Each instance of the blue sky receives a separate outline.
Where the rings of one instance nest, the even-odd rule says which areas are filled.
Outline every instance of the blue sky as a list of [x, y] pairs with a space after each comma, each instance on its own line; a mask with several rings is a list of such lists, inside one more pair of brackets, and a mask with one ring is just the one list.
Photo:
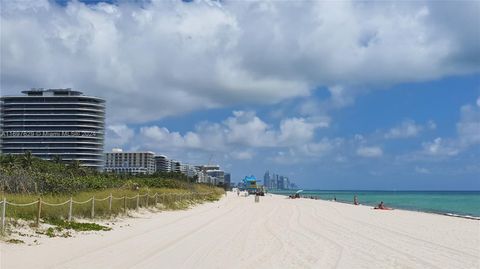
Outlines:
[[1, 94], [13, 94], [30, 87], [70, 87], [107, 99], [107, 124], [106, 151], [116, 146], [128, 150], [148, 150], [193, 164], [206, 163], [210, 159], [232, 172], [234, 182], [252, 173], [261, 178], [265, 170], [286, 175], [305, 188], [336, 189], [480, 190], [480, 41], [479, 2], [349, 2], [304, 2], [168, 1], [23, 1], [19, 2], [2, 2], [1, 19]]

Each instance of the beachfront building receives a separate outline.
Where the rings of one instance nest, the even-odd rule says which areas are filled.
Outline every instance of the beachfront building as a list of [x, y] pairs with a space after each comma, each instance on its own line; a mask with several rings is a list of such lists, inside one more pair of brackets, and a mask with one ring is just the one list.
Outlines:
[[200, 169], [204, 171], [213, 170], [220, 170], [220, 166], [215, 164], [206, 164], [208, 165], [203, 165], [199, 166]]
[[189, 178], [193, 178], [198, 175], [198, 172], [195, 166], [194, 165], [186, 164], [181, 164], [180, 167], [180, 172]]
[[208, 164], [206, 165], [202, 165], [196, 166], [198, 172], [199, 177], [198, 181], [202, 183], [206, 183], [216, 185], [224, 185], [225, 181], [224, 177], [226, 173], [222, 170], [221, 170], [219, 165]]
[[180, 173], [186, 176], [191, 179], [195, 179], [196, 182], [200, 183], [204, 183], [216, 185], [223, 185], [225, 181], [225, 172], [221, 170], [219, 165], [199, 165], [197, 166], [170, 159], [164, 155], [158, 155], [154, 157], [155, 161], [155, 172], [169, 172]]
[[181, 169], [182, 163], [180, 161], [172, 160], [170, 162], [170, 172], [181, 173]]
[[105, 153], [105, 172], [112, 172], [122, 174], [153, 174], [155, 171], [155, 155], [152, 151], [136, 152], [124, 152], [120, 149], [115, 149], [111, 152]]
[[205, 172], [199, 169], [197, 165], [196, 169], [197, 171], [197, 182], [199, 183], [203, 183], [212, 184], [212, 178]]
[[224, 185], [225, 181], [224, 178], [225, 172], [222, 170], [207, 170], [206, 173], [213, 178], [213, 180], [212, 184], [217, 185]]
[[158, 155], [156, 157], [155, 155], [156, 172], [162, 172], [166, 173], [171, 172], [171, 162], [166, 155]]
[[103, 156], [104, 138], [105, 102], [102, 98], [85, 95], [81, 92], [68, 89], [34, 89], [22, 91], [23, 95], [7, 96], [0, 97], [0, 128], [1, 132], [0, 139], [0, 153], [5, 154], [23, 154], [28, 151], [34, 156], [47, 160], [58, 158], [65, 162], [79, 161], [82, 166], [102, 170], [104, 162]]
[[226, 189], [230, 189], [231, 185], [231, 174], [229, 173], [225, 173], [224, 176], [224, 185]]

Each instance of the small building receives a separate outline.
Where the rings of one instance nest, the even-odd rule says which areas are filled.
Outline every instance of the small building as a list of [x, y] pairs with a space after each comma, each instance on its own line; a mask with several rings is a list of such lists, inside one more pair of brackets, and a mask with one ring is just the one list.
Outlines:
[[110, 152], [105, 154], [105, 171], [123, 174], [153, 174], [155, 171], [155, 157], [154, 153], [150, 151], [140, 152], [124, 152], [115, 148], [115, 151]]

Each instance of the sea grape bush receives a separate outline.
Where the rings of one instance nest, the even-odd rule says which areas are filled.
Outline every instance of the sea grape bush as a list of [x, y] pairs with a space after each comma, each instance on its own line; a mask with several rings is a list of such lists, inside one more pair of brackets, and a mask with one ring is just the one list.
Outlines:
[[39, 194], [50, 193], [54, 194], [67, 193], [73, 193], [88, 190], [100, 190], [110, 188], [125, 188], [132, 189], [144, 187], [171, 188], [189, 188], [192, 180], [180, 173], [158, 173], [151, 175], [121, 175], [110, 173], [99, 172], [82, 166], [78, 162], [64, 163], [59, 158], [55, 158], [51, 161], [42, 160], [33, 156], [28, 152], [23, 155], [0, 155], [0, 190], [9, 193], [35, 193]]

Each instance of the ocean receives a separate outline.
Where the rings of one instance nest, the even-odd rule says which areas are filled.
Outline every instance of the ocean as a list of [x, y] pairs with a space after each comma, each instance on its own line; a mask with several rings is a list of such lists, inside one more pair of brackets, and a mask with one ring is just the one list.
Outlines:
[[[310, 197], [310, 196], [324, 200], [333, 200], [335, 197], [337, 201], [342, 202], [353, 203], [353, 198], [355, 194], [360, 204], [374, 206], [383, 201], [385, 206], [394, 208], [417, 211], [442, 214], [480, 219], [480, 191], [362, 191], [346, 191], [324, 190], [304, 190], [300, 195], [304, 197]], [[296, 192], [294, 190], [286, 191], [269, 191], [272, 193], [284, 195], [289, 195]]]

